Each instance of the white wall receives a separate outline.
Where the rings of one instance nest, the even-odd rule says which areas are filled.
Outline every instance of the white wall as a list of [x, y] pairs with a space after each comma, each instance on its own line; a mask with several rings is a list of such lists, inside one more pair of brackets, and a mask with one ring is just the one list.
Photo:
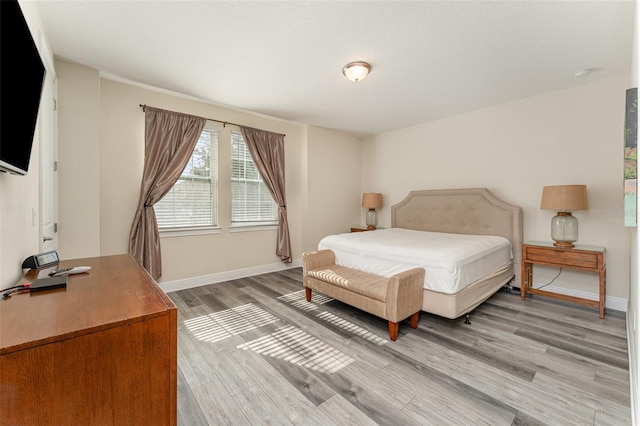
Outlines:
[[361, 199], [362, 195], [360, 185], [361, 168], [360, 159], [361, 143], [359, 139], [339, 132], [312, 126], [308, 127], [308, 153], [306, 157], [308, 169], [308, 194], [307, 217], [305, 229], [305, 245], [304, 250], [315, 250], [320, 239], [326, 235], [349, 232], [351, 226], [361, 226]]
[[[524, 240], [550, 240], [550, 220], [556, 213], [539, 209], [542, 187], [546, 185], [567, 184], [587, 184], [590, 210], [574, 212], [580, 224], [578, 244], [606, 246], [607, 252], [607, 296], [627, 301], [629, 290], [629, 230], [623, 226], [622, 209], [623, 183], [623, 132], [625, 93], [629, 75], [583, 84], [577, 87], [545, 94], [371, 137], [364, 141], [362, 179], [372, 189], [383, 193], [387, 201], [380, 215], [380, 226], [390, 226], [390, 205], [400, 202], [410, 190], [443, 188], [486, 187], [506, 201], [522, 206], [524, 219]], [[564, 270], [554, 286], [597, 294], [598, 275]], [[535, 267], [534, 282], [546, 282], [558, 271]]]
[[96, 70], [64, 61], [56, 61], [56, 69], [59, 75], [65, 75], [58, 84], [59, 103], [58, 101], [59, 141], [58, 157], [59, 163], [59, 254], [62, 259], [69, 259], [100, 256], [100, 95], [99, 74]]
[[[25, 177], [0, 172], [0, 273], [2, 278], [0, 284], [1, 288], [9, 287], [17, 282], [22, 275], [21, 265], [24, 258], [39, 251], [39, 229], [38, 225], [39, 199], [39, 151], [38, 142], [35, 140], [28, 173]], [[35, 223], [31, 221], [35, 210]]]
[[[0, 173], [0, 288], [4, 288], [14, 284], [22, 275], [21, 265], [24, 258], [40, 251], [40, 243], [39, 216], [40, 208], [39, 183], [40, 175], [39, 170], [40, 140], [41, 134], [39, 130], [40, 123], [38, 122], [27, 176], [17, 176], [4, 173]], [[19, 3], [35, 41], [45, 61], [53, 65], [53, 57], [49, 55], [48, 42], [37, 6], [34, 2], [20, 1]]]

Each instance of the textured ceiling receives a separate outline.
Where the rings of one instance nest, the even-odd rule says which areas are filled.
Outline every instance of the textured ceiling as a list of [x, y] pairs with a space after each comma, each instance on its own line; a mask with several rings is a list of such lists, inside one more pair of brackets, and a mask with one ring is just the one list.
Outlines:
[[[98, 69], [103, 76], [127, 80], [282, 119], [341, 130], [358, 135], [375, 134], [579, 84], [630, 71], [635, 2], [595, 1], [382, 1], [79, 1], [37, 1], [54, 55]], [[340, 70], [348, 61], [365, 60], [373, 66], [369, 76], [356, 84], [345, 79]], [[574, 78], [575, 72], [586, 68], [594, 70], [586, 77]]]

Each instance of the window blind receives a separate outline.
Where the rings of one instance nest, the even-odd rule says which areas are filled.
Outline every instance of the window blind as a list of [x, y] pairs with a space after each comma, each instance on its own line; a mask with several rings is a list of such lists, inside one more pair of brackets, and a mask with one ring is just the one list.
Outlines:
[[159, 229], [163, 230], [206, 227], [212, 227], [217, 225], [217, 203], [218, 183], [217, 179], [218, 165], [218, 128], [205, 126], [197, 143], [190, 159], [182, 174], [174, 186], [154, 207]]
[[231, 180], [232, 186], [232, 225], [249, 224], [277, 224], [277, 206], [263, 180], [241, 134], [233, 132], [231, 137], [232, 147], [232, 176]]

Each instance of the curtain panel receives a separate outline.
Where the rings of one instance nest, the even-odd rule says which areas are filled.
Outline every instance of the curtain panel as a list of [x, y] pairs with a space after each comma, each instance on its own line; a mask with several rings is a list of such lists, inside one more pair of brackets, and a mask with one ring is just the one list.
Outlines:
[[248, 149], [255, 163], [262, 178], [278, 206], [278, 233], [276, 245], [276, 253], [284, 263], [291, 263], [291, 247], [287, 215], [285, 185], [285, 164], [284, 135], [243, 126], [239, 126]]
[[161, 254], [159, 233], [153, 205], [168, 193], [183, 172], [193, 152], [195, 146], [206, 123], [205, 118], [145, 106], [144, 110], [145, 114], [145, 152], [144, 167], [138, 206], [136, 210], [130, 232], [129, 243], [129, 251], [144, 267], [154, 279], [158, 279], [162, 274]]

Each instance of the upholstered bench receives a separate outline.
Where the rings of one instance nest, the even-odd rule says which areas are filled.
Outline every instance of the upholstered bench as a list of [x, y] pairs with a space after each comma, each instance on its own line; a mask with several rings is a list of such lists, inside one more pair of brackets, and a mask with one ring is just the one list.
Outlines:
[[393, 342], [398, 338], [398, 323], [409, 317], [412, 328], [417, 328], [422, 302], [423, 284], [425, 272], [423, 268], [416, 268], [399, 273], [389, 277], [385, 277], [349, 268], [335, 264], [335, 256], [332, 250], [317, 250], [303, 253], [303, 283], [306, 294], [306, 300], [310, 302], [313, 290], [352, 306], [387, 320], [390, 338]]

